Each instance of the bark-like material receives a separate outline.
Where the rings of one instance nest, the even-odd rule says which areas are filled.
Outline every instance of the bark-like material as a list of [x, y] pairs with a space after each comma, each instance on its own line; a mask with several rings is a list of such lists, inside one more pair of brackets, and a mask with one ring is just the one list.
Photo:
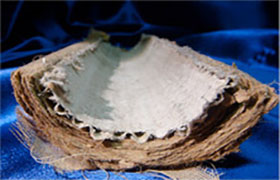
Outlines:
[[15, 96], [24, 111], [18, 110], [19, 119], [17, 123], [19, 139], [23, 140], [30, 149], [32, 155], [38, 162], [50, 164], [62, 170], [94, 169], [98, 168], [119, 170], [138, 167], [161, 168], [210, 160], [217, 160], [232, 152], [239, 152], [239, 145], [250, 135], [250, 131], [262, 115], [270, 111], [278, 102], [278, 97], [275, 93], [273, 88], [259, 82], [247, 74], [237, 69], [198, 53], [187, 47], [179, 47], [173, 42], [153, 36], [145, 35], [136, 47], [128, 51], [111, 46], [107, 41], [106, 33], [94, 32], [87, 40], [67, 47], [21, 67], [12, 73], [11, 77]]

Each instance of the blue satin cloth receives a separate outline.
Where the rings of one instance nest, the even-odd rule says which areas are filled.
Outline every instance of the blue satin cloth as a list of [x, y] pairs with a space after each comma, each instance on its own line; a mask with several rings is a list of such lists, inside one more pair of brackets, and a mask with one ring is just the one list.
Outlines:
[[[59, 174], [51, 166], [39, 164], [33, 160], [28, 151], [14, 136], [11, 132], [12, 125], [16, 120], [15, 108], [18, 104], [15, 100], [9, 74], [20, 66], [30, 62], [35, 55], [42, 54], [47, 54], [79, 41], [85, 37], [90, 27], [106, 31], [111, 35], [111, 42], [115, 45], [129, 48], [138, 41], [141, 33], [155, 34], [175, 41], [180, 45], [187, 45], [200, 52], [230, 65], [234, 62], [239, 69], [249, 74], [258, 80], [275, 88], [278, 94], [278, 84], [272, 82], [279, 82], [278, 75], [279, 71], [278, 66], [278, 30], [267, 11], [263, 9], [263, 2], [183, 2], [175, 4], [162, 3], [158, 8], [159, 15], [154, 14], [150, 7], [156, 3], [147, 4], [136, 2], [116, 2], [109, 5], [99, 2], [83, 4], [74, 1], [60, 2], [55, 5], [50, 3], [38, 4], [20, 1], [4, 4], [2, 8], [5, 14], [3, 26], [1, 61], [2, 68], [0, 72], [1, 88], [1, 114], [0, 118], [1, 134], [1, 179], [84, 179], [82, 172], [78, 171]], [[252, 136], [240, 146], [241, 151], [227, 156], [214, 164], [221, 175], [220, 179], [279, 179], [278, 168], [279, 150], [278, 137], [279, 127], [278, 106], [262, 117], [257, 125], [253, 130]], [[120, 173], [128, 179], [138, 180], [143, 179], [151, 180], [162, 178], [154, 177], [147, 173], [141, 174], [130, 172]], [[87, 178], [101, 180], [106, 178], [106, 173], [101, 170], [83, 172]], [[110, 179], [123, 179], [110, 171]], [[164, 12], [172, 10], [175, 15], [168, 16]], [[164, 21], [156, 17], [161, 15], [169, 21]], [[273, 6], [268, 3], [265, 7]], [[185, 6], [188, 11], [183, 12]], [[24, 21], [27, 19], [31, 17], [30, 21]], [[25, 26], [20, 23], [26, 22]], [[237, 9], [239, 13], [235, 15]], [[215, 15], [210, 14], [215, 11]]]

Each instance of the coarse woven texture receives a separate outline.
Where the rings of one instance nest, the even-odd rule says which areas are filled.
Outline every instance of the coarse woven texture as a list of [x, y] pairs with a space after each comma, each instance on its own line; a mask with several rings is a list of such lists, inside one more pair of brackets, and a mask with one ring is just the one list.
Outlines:
[[[265, 69], [263, 68], [263, 70], [266, 70], [264, 71], [265, 72], [272, 75], [276, 73], [274, 71], [276, 71], [276, 70], [272, 71], [273, 69]], [[244, 66], [244, 64], [236, 62], [238, 67], [243, 67], [243, 66], [246, 67], [246, 66]], [[10, 71], [7, 70], [6, 72], [7, 72], [7, 74], [9, 75]], [[269, 80], [270, 83], [272, 81], [272, 79]], [[243, 159], [241, 159], [241, 162], [245, 163], [243, 162]], [[5, 137], [6, 135], [4, 136], [2, 135], [2, 138]], [[15, 139], [10, 136], [10, 138], [11, 138], [15, 140]], [[275, 113], [277, 113], [277, 111], [274, 110]], [[10, 111], [10, 113], [13, 113], [13, 111]], [[268, 117], [271, 117], [273, 119], [273, 116], [272, 117], [271, 116], [268, 116]], [[10, 132], [6, 130], [6, 131], [3, 132]], [[250, 69], [251, 71], [255, 69]], [[11, 168], [11, 166], [6, 166]], [[3, 172], [8, 172], [8, 171], [3, 171]], [[10, 109], [12, 106], [9, 107]], [[10, 101], [10, 102], [13, 102], [13, 101]], [[2, 149], [2, 152], [3, 152], [3, 149]], [[256, 73], [258, 75], [258, 73]], [[9, 112], [8, 110], [7, 112]], [[275, 118], [277, 120], [277, 118]], [[265, 125], [264, 123], [263, 125]], [[260, 142], [258, 142], [259, 144]], [[230, 61], [227, 61], [230, 62]], [[253, 71], [253, 72], [255, 72]], [[5, 71], [4, 72], [5, 72]], [[258, 72], [258, 71], [257, 71]], [[272, 72], [271, 71], [272, 71]], [[273, 73], [274, 72], [274, 73]], [[7, 76], [7, 75], [6, 76]], [[4, 77], [5, 77], [5, 76]], [[262, 76], [261, 77], [262, 77]], [[276, 77], [275, 78], [276, 78]], [[6, 80], [7, 80], [7, 79]], [[8, 90], [8, 89], [7, 89]], [[11, 94], [10, 95], [11, 95]], [[9, 97], [9, 96], [8, 96]], [[8, 107], [7, 107], [8, 108]], [[269, 114], [268, 114], [269, 115]], [[277, 121], [276, 121], [277, 122]], [[273, 123], [272, 123], [273, 124]], [[261, 136], [262, 137], [262, 136]], [[5, 140], [5, 139], [4, 139]], [[2, 141], [3, 142], [3, 141]], [[13, 143], [14, 143], [14, 142]], [[19, 145], [20, 146], [20, 145]], [[5, 146], [4, 146], [5, 147]], [[276, 151], [277, 152], [277, 151]], [[3, 157], [3, 156], [2, 156]], [[235, 157], [235, 156], [234, 156]], [[7, 159], [8, 160], [8, 159]], [[266, 159], [267, 160], [267, 159]], [[7, 161], [8, 162], [8, 161]]]
[[[174, 167], [184, 164], [190, 164], [207, 160], [218, 160], [231, 153], [239, 151], [239, 146], [250, 134], [252, 128], [263, 114], [267, 113], [278, 104], [278, 97], [272, 88], [257, 81], [253, 78], [234, 67], [229, 66], [202, 55], [186, 47], [180, 47], [167, 40], [160, 39], [155, 36], [146, 36], [140, 41], [140, 45], [145, 42], [140, 52], [153, 51], [161, 48], [170, 53], [164, 56], [175, 58], [178, 63], [192, 64], [191, 68], [197, 68], [198, 74], [206, 73], [211, 77], [216, 77], [224, 82], [223, 89], [216, 92], [215, 97], [206, 104], [201, 104], [203, 111], [188, 124], [180, 124], [180, 126], [186, 125], [188, 133], [183, 135], [181, 130], [166, 130], [174, 133], [167, 134], [163, 137], [158, 137], [155, 133], [153, 139], [145, 141], [141, 144], [132, 140], [129, 136], [115, 141], [109, 136], [104, 134], [123, 132], [123, 130], [117, 128], [112, 133], [97, 123], [92, 125], [80, 127], [77, 120], [85, 124], [85, 120], [68, 113], [68, 109], [57, 109], [57, 103], [69, 104], [74, 103], [69, 100], [63, 82], [74, 83], [71, 79], [64, 79], [62, 63], [67, 63], [67, 71], [74, 71], [79, 81], [85, 81], [81, 79], [83, 72], [87, 72], [87, 68], [79, 70], [85, 64], [80, 59], [88, 54], [98, 52], [107, 37], [104, 33], [93, 30], [86, 40], [72, 45], [48, 55], [21, 67], [12, 73], [11, 77], [15, 98], [25, 112], [18, 111], [17, 133], [30, 149], [32, 155], [39, 162], [52, 165], [62, 170], [108, 169], [119, 170], [126, 170], [139, 167], [148, 168], [159, 168]], [[134, 137], [139, 139], [148, 133], [143, 130], [135, 128], [130, 131], [145, 133]], [[133, 53], [137, 48], [123, 54], [131, 52], [132, 59], [140, 53]], [[173, 76], [175, 71], [171, 69], [166, 69], [164, 74], [169, 73]], [[185, 86], [191, 89], [197, 84], [189, 86], [187, 85], [196, 79], [190, 79]], [[133, 68], [129, 75], [133, 76], [137, 71]], [[153, 77], [163, 81], [166, 81], [165, 77]], [[116, 127], [128, 122], [119, 121]], [[111, 51], [105, 44], [104, 52]], [[79, 59], [72, 52], [81, 54]], [[131, 115], [128, 111], [124, 111], [127, 117]], [[99, 136], [105, 137], [97, 139], [91, 135]], [[92, 132], [94, 128], [99, 128], [98, 132]], [[141, 52], [137, 60], [141, 62]], [[160, 61], [168, 64], [176, 60], [167, 62]], [[88, 92], [84, 92], [78, 100]], [[139, 87], [145, 87], [144, 82]], [[49, 76], [54, 72], [55, 77]], [[215, 85], [221, 86], [214, 80]], [[198, 94], [197, 99], [203, 98]], [[84, 89], [83, 85], [76, 85]], [[120, 88], [127, 88], [123, 84]], [[190, 107], [187, 111], [194, 111]], [[167, 59], [161, 56], [160, 60]], [[177, 93], [176, 89], [171, 95]], [[159, 121], [164, 125], [168, 123]], [[153, 57], [153, 52], [148, 55]], [[143, 60], [148, 60], [144, 55]], [[177, 83], [182, 83], [179, 78]], [[50, 82], [45, 84], [45, 79]], [[110, 82], [114, 84], [112, 77]], [[109, 88], [114, 92], [115, 88]], [[57, 101], [58, 97], [63, 100]], [[124, 95], [122, 101], [126, 100]], [[138, 123], [136, 118], [134, 123]], [[87, 105], [85, 101], [83, 106]], [[132, 110], [138, 111], [138, 108]], [[101, 61], [107, 58], [102, 58]]]
[[[220, 57], [219, 59], [231, 65], [234, 61], [239, 68], [255, 77], [257, 79], [264, 83], [270, 83], [274, 80], [278, 80], [277, 74], [279, 69], [263, 64], [263, 63], [272, 62], [273, 57], [277, 57], [277, 48], [270, 42], [277, 42], [278, 33], [277, 30], [237, 30], [233, 31], [227, 31], [208, 33], [203, 34], [192, 37], [188, 36], [176, 40], [181, 43], [185, 43], [192, 46], [204, 53], [215, 56]], [[254, 130], [253, 136], [241, 146], [241, 152], [236, 155], [232, 155], [226, 158], [223, 163], [217, 164], [219, 171], [224, 172], [222, 178], [247, 179], [257, 178], [266, 179], [278, 179], [278, 166], [277, 162], [278, 156], [278, 112], [276, 108], [268, 114], [264, 116], [260, 123]], [[45, 179], [54, 178], [82, 178], [79, 174], [68, 174], [65, 176], [56, 176], [53, 170], [46, 166], [45, 170], [42, 166], [34, 164], [27, 151], [22, 152], [22, 147], [15, 139], [8, 130], [9, 126], [9, 122], [13, 121], [15, 118], [14, 112], [15, 102], [13, 98], [9, 80], [10, 70], [1, 70], [2, 102], [6, 106], [2, 106], [1, 118], [2, 128], [2, 148], [1, 152], [2, 158], [2, 177], [7, 178], [26, 178], [24, 179], [37, 178]], [[106, 176], [102, 172], [97, 171], [96, 179], [100, 175], [100, 180]], [[25, 55], [18, 53], [10, 57], [16, 59]], [[219, 47], [212, 48], [211, 46], [219, 40]], [[135, 179], [142, 178], [137, 175], [128, 177]], [[237, 52], [234, 49], [238, 47], [244, 47]], [[50, 51], [43, 47], [41, 52]], [[3, 60], [8, 60], [2, 56]], [[39, 41], [43, 39], [34, 39]], [[243, 62], [238, 61], [243, 59]]]
[[[278, 97], [272, 88], [257, 81], [253, 78], [234, 67], [229, 66], [202, 55], [186, 47], [180, 47], [168, 40], [160, 39], [155, 36], [146, 36], [141, 39], [139, 47], [143, 53], [163, 49], [167, 54], [157, 60], [159, 64], [164, 63], [170, 66], [173, 62], [181, 63], [179, 67], [186, 67], [183, 71], [188, 71], [187, 67], [197, 68], [197, 75], [204, 73], [211, 78], [215, 77], [224, 83], [223, 85], [213, 82], [219, 87], [224, 88], [209, 98], [205, 92], [203, 97], [199, 94], [193, 99], [207, 98], [202, 103], [209, 101], [205, 104], [200, 104], [204, 109], [190, 122], [181, 123], [174, 131], [172, 126], [168, 125], [172, 129], [166, 130], [164, 137], [159, 137], [155, 133], [152, 139], [144, 141], [141, 144], [130, 139], [133, 132], [138, 140], [149, 132], [135, 127], [126, 132], [121, 128], [126, 121], [120, 121], [115, 125], [116, 129], [111, 132], [105, 129], [109, 124], [102, 126], [104, 120], [82, 127], [75, 121], [79, 121], [85, 124], [92, 121], [86, 121], [70, 111], [64, 105], [77, 103], [68, 99], [68, 92], [71, 96], [71, 90], [64, 89], [64, 82], [83, 88], [74, 94], [84, 92], [77, 97], [87, 96], [87, 92], [81, 91], [86, 87], [75, 83], [86, 80], [81, 78], [88, 70], [89, 65], [83, 69], [84, 63], [81, 58], [93, 53], [97, 53], [104, 42], [105, 46], [104, 52], [113, 52], [106, 46], [103, 32], [93, 30], [86, 40], [72, 45], [48, 55], [21, 67], [12, 73], [11, 77], [15, 98], [25, 112], [18, 112], [17, 133], [30, 149], [32, 155], [39, 162], [52, 165], [63, 170], [80, 170], [101, 168], [102, 169], [125, 170], [139, 167], [148, 168], [159, 168], [174, 167], [184, 164], [190, 164], [207, 160], [218, 160], [231, 153], [239, 151], [239, 145], [250, 136], [251, 129], [258, 121], [263, 114], [267, 113], [278, 104]], [[137, 59], [139, 51], [135, 48], [122, 54], [132, 53], [128, 57], [135, 60], [127, 61], [131, 64], [141, 60], [141, 53]], [[198, 82], [188, 86], [196, 79], [193, 71], [191, 80], [187, 82], [178, 77], [177, 83], [186, 82], [185, 87], [192, 89], [198, 86]], [[132, 134], [116, 141], [103, 133], [112, 134], [123, 132]], [[73, 71], [79, 81], [73, 82], [72, 78], [62, 79], [70, 74], [64, 75], [63, 68], [67, 68], [65, 73]], [[149, 53], [149, 58], [143, 57], [144, 62], [150, 61], [144, 69], [151, 69], [153, 73], [155, 68], [150, 68], [153, 54]], [[170, 77], [155, 77], [155, 83], [165, 82]], [[172, 78], [179, 69], [165, 69], [165, 74], [170, 73]], [[180, 126], [187, 126], [188, 133], [182, 134]], [[137, 70], [133, 68], [127, 76], [137, 74]], [[124, 109], [125, 115], [129, 117], [133, 114]], [[139, 81], [139, 88], [145, 87], [144, 82]], [[169, 91], [171, 97], [178, 93], [177, 88], [173, 93]], [[163, 61], [170, 58], [176, 58], [176, 61]], [[78, 52], [81, 56], [75, 59], [76, 55], [72, 53]], [[152, 91], [158, 86], [148, 86]], [[58, 109], [59, 102], [65, 109]], [[94, 128], [101, 129], [96, 132], [92, 132]], [[135, 119], [135, 124], [139, 120], [132, 116], [131, 119]], [[146, 64], [140, 64], [138, 68], [142, 68]], [[109, 90], [117, 91], [109, 85]], [[112, 64], [106, 64], [105, 68], [110, 67]], [[132, 106], [133, 111], [140, 109]], [[167, 124], [164, 120], [157, 123]], [[91, 70], [87, 78], [95, 71]], [[196, 111], [191, 108], [184, 111]], [[96, 140], [95, 136], [104, 136]], [[110, 77], [111, 83], [114, 84], [113, 78]], [[127, 87], [122, 85], [120, 91]], [[145, 134], [136, 135], [139, 131]], [[107, 58], [103, 58], [99, 61], [103, 62]], [[154, 109], [146, 109], [147, 113]], [[121, 100], [126, 101], [126, 95]], [[174, 133], [166, 134], [169, 130]], [[122, 51], [114, 56], [121, 55]], [[137, 98], [134, 102], [126, 103], [137, 103]], [[167, 111], [173, 112], [168, 107]], [[206, 81], [212, 81], [209, 77]], [[188, 93], [185, 89], [183, 94]], [[88, 105], [85, 101], [83, 106]], [[92, 92], [88, 96], [92, 94], [94, 90], [89, 90]], [[142, 49], [143, 40], [145, 42]], [[168, 85], [164, 88], [169, 89]], [[133, 54], [134, 50], [138, 52]], [[131, 91], [135, 93], [136, 89]]]
[[[97, 41], [83, 42], [64, 49], [52, 55], [46, 56], [18, 72], [23, 80], [25, 75], [24, 69], [31, 71], [30, 75], [39, 81], [38, 86], [42, 86], [43, 90], [39, 94], [38, 98], [54, 102], [47, 103], [45, 109], [51, 108], [57, 115], [64, 116], [80, 129], [88, 127], [91, 137], [96, 140], [108, 139], [123, 140], [129, 133], [131, 139], [141, 142], [145, 142], [152, 136], [156, 138], [162, 138], [175, 131], [180, 131], [181, 135], [189, 133], [195, 120], [203, 121], [203, 108], [207, 109], [212, 105], [216, 106], [227, 98], [224, 97], [226, 89], [237, 88], [238, 74], [234, 75], [234, 71], [228, 71], [219, 66], [211, 65], [202, 61], [202, 57], [187, 47], [182, 48], [167, 40], [149, 35], [143, 35], [140, 42], [132, 49], [127, 51], [112, 46], [100, 37]], [[30, 69], [39, 69], [38, 73]], [[97, 36], [97, 32], [93, 31], [93, 35]], [[15, 91], [16, 97], [20, 95]], [[83, 87], [82, 89], [76, 87]]]

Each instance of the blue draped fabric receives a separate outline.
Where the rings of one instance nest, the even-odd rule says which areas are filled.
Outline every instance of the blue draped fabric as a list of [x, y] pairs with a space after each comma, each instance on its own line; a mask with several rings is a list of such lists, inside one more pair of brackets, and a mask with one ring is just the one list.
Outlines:
[[[278, 84], [272, 82], [279, 82], [278, 75], [279, 71], [278, 64], [278, 2], [249, 1], [245, 2], [216, 1], [196, 2], [115, 2], [78, 2], [74, 1], [60, 2], [20, 2], [2, 2], [1, 53], [1, 114], [0, 118], [1, 134], [1, 179], [84, 179], [81, 172], [68, 172], [62, 175], [57, 173], [51, 166], [39, 164], [32, 159], [28, 151], [11, 133], [11, 126], [16, 120], [15, 108], [17, 104], [13, 95], [10, 79], [11, 72], [21, 66], [31, 61], [34, 56], [40, 54], [44, 55], [81, 40], [85, 37], [91, 27], [110, 33], [112, 44], [126, 48], [133, 46], [139, 39], [141, 33], [153, 34], [176, 41], [180, 45], [187, 45], [200, 52], [230, 65], [234, 62], [238, 68], [246, 72], [263, 83], [269, 84], [278, 90]], [[279, 149], [278, 138], [279, 127], [278, 106], [269, 113], [263, 116], [257, 126], [253, 128], [252, 136], [240, 146], [241, 152], [230, 155], [219, 161], [214, 163], [219, 173], [223, 173], [220, 179], [279, 179], [278, 170]], [[160, 179], [147, 174], [139, 174], [131, 172], [122, 173], [128, 179], [138, 180], [143, 179]], [[106, 179], [106, 173], [101, 170], [96, 171], [86, 171], [84, 175], [91, 179]], [[111, 172], [110, 172], [110, 179], [123, 179]]]

